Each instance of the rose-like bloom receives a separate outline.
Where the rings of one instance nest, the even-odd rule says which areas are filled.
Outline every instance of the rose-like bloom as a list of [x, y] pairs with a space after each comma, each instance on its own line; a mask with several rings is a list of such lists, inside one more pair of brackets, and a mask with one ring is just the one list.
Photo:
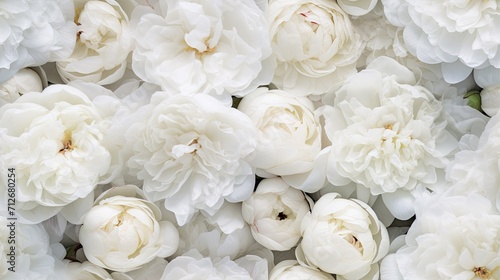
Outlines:
[[458, 149], [458, 141], [445, 128], [447, 123], [442, 110], [442, 105], [427, 89], [415, 84], [415, 77], [411, 71], [388, 57], [380, 57], [372, 62], [368, 67], [348, 80], [336, 94], [333, 106], [325, 106], [325, 130], [332, 143], [327, 172], [328, 180], [334, 185], [347, 185], [352, 181], [369, 189], [372, 195], [383, 195], [384, 201], [396, 218], [407, 219], [413, 215], [411, 204], [406, 205], [408, 210], [405, 214], [397, 213], [402, 208], [396, 203], [399, 198], [413, 199], [409, 193], [419, 184], [432, 189], [444, 184], [444, 169], [448, 161], [446, 156]]
[[160, 0], [158, 10], [139, 6], [134, 11], [132, 20], [136, 26], [135, 33], [136, 47], [133, 53], [133, 70], [143, 80], [160, 85], [164, 91], [187, 94], [208, 93], [226, 100], [232, 95], [242, 96], [262, 84], [268, 84], [272, 79], [273, 65], [268, 65], [270, 61], [265, 61], [272, 53], [268, 32], [268, 26], [262, 11], [258, 8], [253, 0], [216, 0], [212, 1], [196, 0]]
[[485, 197], [473, 194], [465, 196], [457, 196], [445, 197], [435, 194], [417, 201], [415, 206], [417, 215], [405, 238], [405, 244], [393, 255], [389, 255], [384, 260], [381, 267], [382, 279], [406, 279], [410, 280], [431, 279], [500, 279], [500, 214]]
[[259, 130], [259, 140], [253, 165], [258, 168], [257, 173], [259, 175], [259, 169], [265, 172], [282, 176], [299, 174], [311, 171], [314, 159], [321, 149], [321, 125], [318, 117], [314, 115], [314, 105], [308, 98], [292, 96], [281, 90], [269, 90], [265, 88], [259, 88], [242, 99], [238, 106], [239, 110], [248, 115]]
[[279, 0], [271, 0], [268, 9], [268, 17], [273, 50], [278, 64], [273, 81], [278, 87], [293, 95], [302, 96], [313, 94], [318, 95], [331, 91], [348, 76], [356, 73], [356, 62], [360, 55], [363, 47], [360, 37], [353, 28], [348, 16], [334, 1], [324, 0], [301, 0], [297, 1]]
[[[34, 92], [23, 95], [13, 103], [4, 105], [0, 109], [0, 165], [2, 169], [15, 168], [17, 194], [16, 199], [16, 212], [25, 223], [37, 223], [47, 219], [59, 212], [65, 206], [72, 203], [70, 211], [76, 212], [78, 201], [89, 201], [91, 206], [93, 199], [92, 193], [96, 185], [110, 179], [111, 154], [105, 141], [107, 129], [110, 125], [110, 121], [102, 116], [96, 107], [82, 91], [67, 85], [54, 85], [47, 88], [41, 93]], [[6, 205], [6, 185], [0, 184], [2, 206]], [[3, 171], [2, 177], [7, 183], [6, 175]]]
[[[2, 280], [16, 280], [20, 279], [33, 280], [40, 280], [53, 279], [55, 267], [56, 259], [53, 249], [60, 249], [64, 250], [61, 245], [54, 247], [49, 247], [49, 237], [47, 233], [41, 225], [30, 225], [22, 224], [12, 220], [8, 220], [4, 216], [0, 216], [0, 276]], [[9, 267], [14, 269], [16, 271], [9, 270]], [[10, 250], [13, 246], [16, 250]]]
[[423, 62], [431, 64], [443, 63], [442, 67], [444, 78], [451, 83], [456, 83], [465, 79], [474, 68], [483, 68], [491, 65], [500, 69], [500, 51], [497, 51], [500, 41], [495, 24], [491, 24], [500, 20], [500, 7], [497, 2], [492, 0], [484, 1], [476, 1], [468, 0], [464, 1], [446, 0], [441, 1], [425, 0], [382, 0], [387, 17], [393, 24], [404, 28], [404, 40], [410, 52]]
[[[18, 99], [21, 96], [29, 92], [40, 92], [43, 90], [43, 86], [47, 86], [45, 76], [43, 83], [41, 77], [33, 70], [29, 68], [25, 68], [20, 70], [11, 78], [0, 85], [0, 106], [4, 104], [1, 103], [11, 103]], [[43, 71], [40, 67], [39, 71]]]
[[140, 109], [137, 115], [142, 120], [131, 127], [127, 136], [134, 145], [134, 154], [128, 161], [128, 165], [140, 180], [144, 180], [143, 188], [147, 198], [152, 201], [165, 200], [165, 208], [175, 213], [178, 224], [183, 225], [199, 210], [203, 210], [211, 216], [220, 208], [225, 199], [231, 202], [240, 202], [248, 198], [253, 191], [255, 178], [253, 169], [249, 162], [249, 157], [257, 145], [257, 132], [249, 118], [238, 110], [227, 107], [210, 96], [198, 94], [191, 97], [179, 95], [169, 97], [159, 92], [152, 97], [151, 104]]
[[2, 0], [0, 4], [0, 26], [2, 26], [0, 34], [0, 44], [2, 47], [2, 51], [0, 55], [0, 84], [13, 76], [19, 70], [25, 67], [32, 66], [38, 66], [50, 61], [54, 61], [68, 57], [72, 52], [74, 45], [74, 39], [76, 35], [76, 26], [73, 21], [74, 15], [74, 8], [72, 0], [49, 0], [45, 1], [29, 0]]
[[347, 13], [354, 16], [361, 16], [366, 14], [370, 12], [375, 6], [378, 2], [378, 0], [338, 0], [338, 5]]
[[497, 113], [500, 109], [500, 85], [496, 85], [494, 86], [488, 87], [483, 89], [480, 93], [481, 101], [481, 108], [484, 112], [490, 116], [493, 116], [497, 114]]
[[79, 236], [85, 255], [89, 261], [101, 267], [116, 271], [125, 272], [137, 269], [157, 257], [168, 257], [177, 250], [179, 239], [178, 232], [173, 224], [168, 221], [162, 221], [162, 215], [160, 209], [152, 203], [142, 198], [142, 191], [135, 186], [129, 185], [127, 186], [113, 188], [103, 193], [96, 201], [94, 207], [88, 212], [80, 229]]
[[245, 255], [248, 251], [261, 246], [253, 239], [250, 227], [243, 221], [241, 210], [241, 203], [234, 204], [226, 202], [215, 216], [207, 217], [198, 212], [189, 222], [183, 226], [178, 228], [180, 237], [179, 247], [176, 253], [168, 259], [172, 259], [189, 251], [195, 249], [205, 257], [215, 258], [218, 257], [222, 258], [227, 256], [232, 260], [236, 259]]
[[267, 260], [261, 258], [253, 255], [248, 255], [231, 262], [230, 257], [218, 258], [204, 258], [200, 253], [195, 250], [191, 250], [182, 256], [180, 256], [168, 263], [160, 280], [167, 280], [174, 279], [178, 280], [199, 279], [224, 280], [225, 279], [252, 280], [268, 280], [268, 267]]
[[324, 280], [335, 280], [335, 278], [330, 274], [317, 270], [299, 265], [297, 261], [293, 260], [288, 260], [280, 262], [276, 265], [270, 273], [269, 280], [301, 280], [305, 279]]
[[75, 19], [78, 26], [76, 41], [76, 45], [73, 52], [69, 58], [56, 62], [57, 69], [62, 79], [66, 82], [74, 80], [82, 80], [102, 85], [110, 84], [118, 80], [124, 75], [127, 64], [126, 60], [129, 53], [132, 49], [132, 37], [128, 28], [128, 17], [115, 0], [91, 1], [75, 0], [75, 9], [80, 12]]
[[376, 215], [368, 205], [358, 200], [341, 198], [335, 193], [330, 193], [322, 196], [313, 207], [312, 212], [307, 214], [302, 221], [301, 228], [303, 238], [297, 249], [296, 255], [301, 264], [316, 267], [326, 272], [338, 275], [350, 280], [359, 279], [369, 274], [373, 274], [373, 269], [378, 274], [378, 267], [377, 262], [387, 254], [389, 246], [389, 240], [386, 228], [378, 219]]
[[298, 242], [301, 237], [300, 226], [303, 218], [313, 205], [313, 201], [302, 192], [289, 186], [280, 178], [273, 178], [271, 179], [265, 179], [260, 182], [256, 190], [249, 199], [245, 200], [242, 204], [242, 214], [244, 219], [251, 227], [252, 234], [256, 241], [267, 248], [279, 251], [286, 251], [297, 245]]
[[446, 177], [452, 184], [450, 192], [456, 195], [468, 195], [474, 193], [479, 194], [489, 199], [500, 213], [500, 188], [498, 187], [500, 183], [500, 164], [498, 160], [500, 156], [500, 114], [496, 114], [488, 122], [478, 141], [478, 144], [475, 150], [465, 150], [458, 152], [448, 166], [446, 171]]

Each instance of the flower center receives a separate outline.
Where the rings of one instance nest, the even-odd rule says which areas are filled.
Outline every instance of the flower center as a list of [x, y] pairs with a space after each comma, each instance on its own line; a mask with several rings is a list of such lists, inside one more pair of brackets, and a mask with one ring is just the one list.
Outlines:
[[64, 154], [65, 152], [74, 150], [75, 147], [76, 149], [76, 146], [73, 146], [72, 140], [71, 138], [71, 134], [69, 133], [65, 133], [65, 136], [63, 140], [62, 141], [63, 146], [59, 151], [58, 153]]
[[284, 212], [279, 212], [279, 215], [278, 213], [277, 217], [281, 222], [281, 220], [285, 220], [287, 217], [286, 213], [285, 215]]
[[494, 279], [492, 278], [491, 277], [491, 273], [487, 268], [483, 267], [475, 267], [473, 270], [474, 274], [482, 279]]

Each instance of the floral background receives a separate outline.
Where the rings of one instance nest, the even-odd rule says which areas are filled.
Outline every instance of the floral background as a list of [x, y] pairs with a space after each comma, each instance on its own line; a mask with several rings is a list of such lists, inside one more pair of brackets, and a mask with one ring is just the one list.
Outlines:
[[106, 279], [121, 280], [254, 279], [258, 280], [311, 279], [363, 280], [388, 279], [500, 279], [500, 76], [500, 4], [494, 0], [210, 0], [0, 0], [0, 252], [0, 279]]

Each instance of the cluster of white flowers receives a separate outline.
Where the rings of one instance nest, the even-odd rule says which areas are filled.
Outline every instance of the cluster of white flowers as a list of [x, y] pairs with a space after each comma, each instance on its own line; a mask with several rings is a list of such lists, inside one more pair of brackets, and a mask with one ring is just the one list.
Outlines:
[[0, 279], [125, 280], [242, 279], [255, 280], [500, 279], [500, 99], [500, 4], [493, 0], [112, 0], [0, 0]]

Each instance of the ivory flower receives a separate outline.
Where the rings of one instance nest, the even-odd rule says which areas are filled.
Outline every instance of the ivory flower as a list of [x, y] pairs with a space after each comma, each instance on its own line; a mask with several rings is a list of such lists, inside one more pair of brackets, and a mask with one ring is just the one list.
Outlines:
[[279, 0], [272, 0], [269, 5], [267, 14], [270, 25], [270, 31], [273, 49], [278, 65], [273, 79], [273, 83], [290, 94], [298, 96], [317, 95], [331, 91], [347, 77], [356, 73], [356, 62], [360, 55], [363, 48], [362, 42], [352, 25], [348, 16], [334, 1], [324, 0], [301, 0], [297, 1]]
[[445, 129], [447, 123], [443, 112], [442, 105], [427, 89], [415, 84], [415, 78], [412, 72], [388, 57], [380, 57], [372, 62], [367, 68], [354, 76], [337, 92], [332, 106], [324, 107], [325, 129], [332, 146], [328, 164], [327, 175], [330, 182], [335, 185], [347, 185], [352, 181], [369, 189], [372, 195], [383, 195], [384, 201], [396, 218], [407, 219], [413, 215], [411, 204], [406, 205], [407, 211], [401, 211], [403, 207], [396, 205], [397, 199], [414, 200], [409, 193], [413, 191], [418, 184], [431, 188], [437, 188], [444, 184], [444, 169], [448, 161], [447, 156], [458, 149], [458, 140]]
[[128, 27], [128, 17], [117, 2], [114, 0], [92, 1], [83, 1], [79, 0], [75, 2], [77, 11], [80, 11], [75, 20], [78, 26], [78, 30], [75, 49], [69, 58], [57, 62], [57, 69], [62, 78], [65, 82], [75, 80], [81, 80], [102, 85], [110, 84], [120, 79], [124, 74], [127, 64], [126, 58], [132, 49], [132, 37]]
[[472, 194], [467, 196], [456, 196], [446, 197], [434, 195], [417, 202], [416, 207], [417, 217], [408, 232], [405, 239], [406, 244], [395, 252], [395, 257], [383, 263], [383, 270], [382, 279], [419, 279], [500, 279], [500, 273], [500, 216], [487, 199], [481, 196]]
[[500, 7], [496, 1], [462, 1], [446, 0], [442, 1], [424, 0], [382, 0], [387, 18], [396, 26], [404, 27], [404, 40], [410, 52], [423, 62], [431, 64], [437, 64], [442, 63], [442, 69], [445, 80], [451, 83], [456, 83], [465, 79], [473, 70], [492, 66], [500, 69], [500, 51], [496, 51], [500, 43], [500, 39], [497, 35], [496, 25], [491, 23], [500, 21]]
[[389, 241], [387, 230], [370, 207], [361, 201], [341, 198], [335, 193], [329, 193], [322, 196], [313, 207], [312, 212], [307, 214], [302, 221], [301, 228], [303, 238], [296, 250], [297, 259], [301, 264], [310, 266], [332, 274], [336, 274], [346, 279], [360, 279], [369, 274], [371, 270], [378, 268], [377, 262], [387, 254], [389, 246]]
[[336, 280], [332, 275], [325, 273], [321, 271], [299, 265], [297, 261], [293, 260], [286, 260], [288, 261], [283, 261], [277, 264], [270, 273], [269, 280], [301, 280], [305, 279], [326, 280]]
[[74, 39], [76, 35], [76, 26], [73, 21], [74, 15], [74, 6], [72, 0], [49, 0], [45, 1], [29, 0], [2, 0], [0, 7], [0, 24], [2, 27], [0, 33], [0, 44], [2, 47], [2, 51], [0, 55], [0, 83], [3, 83], [14, 75], [21, 69], [30, 66], [38, 66], [46, 63], [50, 61], [54, 61], [68, 57], [72, 52], [74, 45]]
[[171, 222], [163, 221], [161, 211], [152, 203], [142, 198], [142, 192], [137, 187], [131, 185], [113, 188], [104, 193], [97, 199], [93, 208], [87, 213], [79, 232], [79, 239], [88, 260], [98, 266], [116, 271], [125, 272], [137, 269], [158, 257], [166, 257], [174, 253], [177, 249], [179, 239], [178, 232]]
[[249, 197], [254, 187], [254, 171], [249, 161], [249, 157], [257, 145], [257, 131], [247, 116], [235, 109], [226, 107], [211, 96], [199, 94], [191, 97], [179, 95], [169, 97], [163, 93], [158, 93], [153, 96], [150, 104], [140, 109], [137, 115], [141, 120], [128, 131], [128, 138], [133, 144], [134, 155], [128, 160], [127, 164], [140, 180], [144, 180], [143, 189], [147, 198], [152, 201], [164, 200], [165, 208], [175, 213], [178, 224], [183, 226], [198, 210], [203, 210], [209, 215], [214, 215], [225, 200], [232, 202], [241, 202]]
[[245, 200], [242, 205], [242, 214], [244, 219], [251, 227], [252, 234], [256, 241], [267, 248], [279, 251], [286, 251], [297, 245], [301, 237], [300, 224], [303, 218], [313, 205], [313, 201], [302, 192], [292, 188], [280, 178], [274, 178], [270, 179], [265, 179], [260, 182], [256, 190], [249, 199]]
[[20, 70], [11, 78], [0, 85], [0, 107], [4, 103], [11, 103], [18, 99], [21, 96], [29, 92], [40, 92], [43, 90], [43, 86], [41, 77], [33, 70], [28, 68], [25, 68]]
[[314, 115], [314, 105], [310, 100], [304, 97], [296, 97], [279, 90], [269, 90], [265, 88], [260, 88], [241, 99], [237, 109], [248, 115], [259, 130], [259, 140], [253, 165], [264, 172], [282, 176], [301, 174], [311, 171], [316, 157], [321, 149], [321, 127], [318, 116]]
[[262, 12], [252, 0], [235, 1], [227, 0], [204, 1], [200, 0], [161, 0], [156, 10], [139, 6], [134, 10], [133, 17], [135, 32], [136, 47], [133, 53], [133, 70], [143, 80], [160, 85], [164, 91], [192, 95], [198, 93], [211, 94], [227, 102], [230, 95], [242, 96], [263, 84], [267, 84], [271, 81], [273, 68], [272, 61], [265, 61], [271, 54], [267, 23]]
[[348, 14], [355, 16], [360, 16], [364, 15], [368, 13], [374, 8], [378, 1], [379, 0], [338, 0], [338, 5]]
[[[106, 132], [110, 125], [109, 120], [103, 117], [98, 109], [82, 91], [68, 85], [54, 85], [47, 88], [41, 93], [32, 92], [24, 95], [11, 104], [6, 104], [0, 108], [0, 137], [2, 144], [0, 148], [0, 166], [5, 170], [15, 167], [17, 195], [16, 212], [25, 223], [38, 223], [52, 217], [67, 205], [72, 204], [69, 210], [77, 220], [83, 213], [79, 213], [82, 206], [93, 200], [93, 191], [96, 185], [109, 179], [112, 163], [112, 156], [105, 140]], [[2, 205], [7, 202], [5, 185], [1, 183], [2, 193]], [[2, 177], [7, 178], [5, 172]]]
[[181, 256], [180, 256], [168, 263], [160, 280], [167, 280], [174, 279], [178, 280], [199, 279], [207, 279], [220, 280], [227, 279], [250, 280], [268, 280], [268, 267], [267, 260], [261, 258], [253, 255], [249, 255], [232, 261], [227, 257], [223, 258], [203, 258], [196, 250], [192, 250]]

